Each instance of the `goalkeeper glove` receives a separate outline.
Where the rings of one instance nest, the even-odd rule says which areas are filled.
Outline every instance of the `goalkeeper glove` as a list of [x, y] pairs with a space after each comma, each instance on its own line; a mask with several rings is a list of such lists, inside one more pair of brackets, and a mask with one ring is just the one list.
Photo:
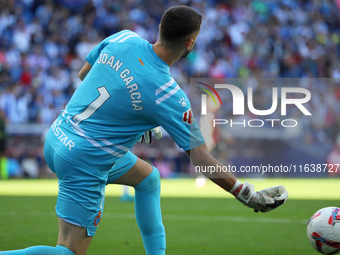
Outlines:
[[288, 197], [288, 192], [285, 187], [281, 185], [268, 188], [264, 189], [260, 191], [254, 191], [254, 186], [246, 181], [243, 184], [238, 181], [230, 191], [238, 200], [248, 207], [253, 208], [255, 212], [261, 211], [262, 212], [267, 212], [272, 210], [285, 203]]
[[157, 140], [158, 140], [162, 138], [162, 132], [160, 128], [161, 127], [155, 127], [145, 132], [138, 140], [139, 143], [142, 143], [144, 140], [146, 144], [150, 144], [152, 140], [152, 132]]

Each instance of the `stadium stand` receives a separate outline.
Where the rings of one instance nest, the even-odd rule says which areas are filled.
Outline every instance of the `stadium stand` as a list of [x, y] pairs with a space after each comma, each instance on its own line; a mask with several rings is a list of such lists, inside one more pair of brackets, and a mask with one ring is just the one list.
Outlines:
[[[37, 164], [43, 169], [42, 148], [41, 135], [65, 105], [74, 91], [80, 83], [78, 73], [88, 52], [105, 37], [123, 29], [132, 29], [152, 43], [157, 39], [157, 25], [164, 10], [170, 6], [170, 1], [165, 0], [115, 1], [93, 0], [70, 1], [36, 0], [24, 0], [12, 1], [0, 1], [0, 108], [5, 114], [7, 120], [8, 146], [7, 151], [8, 157], [16, 159], [21, 163], [28, 158], [35, 158]], [[212, 0], [206, 1], [201, 0], [189, 1], [183, 0], [176, 4], [189, 4], [200, 12], [204, 17], [201, 32], [195, 48], [186, 60], [181, 61], [172, 67], [172, 75], [185, 90], [189, 92], [189, 81], [191, 77], [216, 78], [326, 78], [335, 81], [340, 80], [340, 21], [339, 17], [340, 1], [298, 1], [288, 0], [263, 1], [259, 0], [227, 1]], [[302, 149], [311, 148], [320, 149], [323, 160], [335, 144], [336, 137], [340, 132], [340, 83], [334, 82], [304, 84], [313, 94], [310, 104], [314, 117], [303, 121], [303, 131], [297, 140], [305, 145]], [[262, 93], [259, 86], [259, 94], [270, 102], [270, 94]], [[235, 149], [230, 141], [226, 141], [231, 149], [242, 150], [246, 143]], [[45, 170], [32, 176], [47, 176]], [[172, 152], [173, 157], [181, 158], [177, 152]], [[21, 168], [21, 175], [30, 175]], [[148, 149], [150, 156], [154, 150], [152, 146]]]

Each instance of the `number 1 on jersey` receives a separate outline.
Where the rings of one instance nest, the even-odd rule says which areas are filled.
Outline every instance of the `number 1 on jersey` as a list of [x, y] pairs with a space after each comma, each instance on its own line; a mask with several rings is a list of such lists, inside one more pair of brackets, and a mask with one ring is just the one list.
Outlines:
[[87, 119], [94, 114], [97, 110], [99, 108], [108, 100], [111, 96], [107, 90], [105, 86], [97, 88], [99, 95], [92, 103], [91, 102], [88, 106], [82, 113], [78, 114], [73, 117], [73, 121], [78, 124], [80, 124], [82, 121]]

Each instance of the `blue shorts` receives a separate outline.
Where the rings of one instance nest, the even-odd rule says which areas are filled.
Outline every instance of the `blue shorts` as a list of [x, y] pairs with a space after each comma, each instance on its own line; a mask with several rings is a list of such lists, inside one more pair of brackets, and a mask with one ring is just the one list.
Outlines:
[[106, 184], [110, 184], [114, 181], [120, 177], [124, 174], [136, 164], [137, 158], [134, 154], [129, 151], [124, 155], [124, 156], [117, 161], [116, 161], [114, 165], [110, 170]]
[[[105, 197], [105, 186], [111, 183], [129, 170], [137, 162], [137, 157], [129, 151], [123, 157], [119, 159], [109, 171], [98, 171], [94, 166], [71, 162], [55, 152], [61, 148], [54, 148], [56, 143], [49, 142], [49, 139], [53, 139], [53, 135], [47, 137], [44, 149], [45, 159], [51, 170], [57, 175], [59, 187], [56, 209], [57, 216], [67, 222], [82, 227], [87, 227], [87, 236], [94, 236], [103, 213]], [[50, 144], [54, 144], [53, 148]], [[73, 155], [76, 157], [79, 155]]]

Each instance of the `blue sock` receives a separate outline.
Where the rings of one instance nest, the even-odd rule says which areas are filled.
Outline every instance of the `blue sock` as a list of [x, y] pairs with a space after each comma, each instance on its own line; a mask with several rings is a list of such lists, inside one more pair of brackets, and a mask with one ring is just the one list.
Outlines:
[[162, 218], [160, 204], [160, 178], [159, 171], [153, 167], [152, 173], [140, 182], [135, 188], [135, 210], [137, 223], [141, 232], [142, 237], [145, 249], [147, 255], [165, 255], [166, 244], [165, 239], [165, 230], [162, 222]]
[[48, 255], [75, 255], [72, 251], [65, 247], [60, 245], [55, 246], [57, 247], [43, 246], [35, 246], [20, 250], [16, 250], [0, 252], [0, 255]]

